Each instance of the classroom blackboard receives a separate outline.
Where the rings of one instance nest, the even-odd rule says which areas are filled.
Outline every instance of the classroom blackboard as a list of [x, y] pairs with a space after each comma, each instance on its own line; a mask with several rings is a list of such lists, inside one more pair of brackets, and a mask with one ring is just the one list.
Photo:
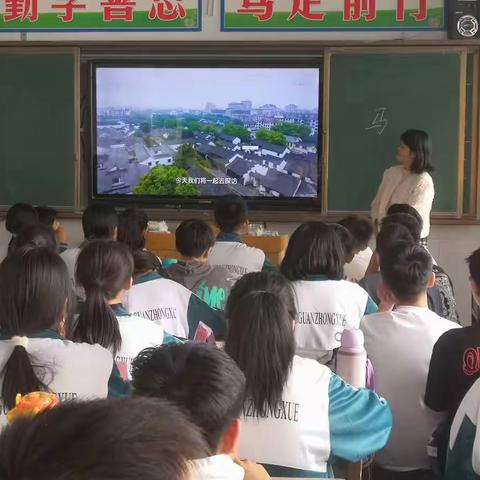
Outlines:
[[420, 129], [428, 132], [432, 140], [435, 190], [434, 212], [451, 214], [457, 212], [458, 179], [461, 173], [459, 165], [459, 145], [462, 139], [459, 133], [462, 52], [436, 53], [390, 53], [332, 53], [330, 60], [328, 129], [328, 199], [327, 210], [332, 211], [368, 211], [385, 169], [396, 164], [396, 149], [401, 133], [408, 129]]
[[75, 57], [73, 53], [54, 53], [34, 51], [4, 53], [0, 49], [0, 206], [7, 206], [20, 201], [59, 207], [72, 208], [75, 203], [75, 170], [74, 165], [75, 147]]

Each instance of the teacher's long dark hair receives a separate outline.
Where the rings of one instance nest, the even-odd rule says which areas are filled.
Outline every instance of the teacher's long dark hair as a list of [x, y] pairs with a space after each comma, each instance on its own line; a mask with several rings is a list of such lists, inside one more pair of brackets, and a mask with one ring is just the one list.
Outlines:
[[[70, 282], [66, 266], [58, 254], [46, 248], [27, 246], [17, 250], [6, 258], [0, 265], [0, 328], [5, 335], [26, 337], [40, 331], [57, 327], [59, 323], [65, 320], [70, 298]], [[14, 407], [17, 393], [26, 394], [33, 391], [46, 390], [43, 380], [37, 376], [43, 369], [32, 361], [25, 347], [17, 344], [13, 350], [3, 369], [2, 399], [5, 406], [9, 409]]]
[[74, 332], [74, 340], [94, 344], [99, 344], [115, 353], [121, 348], [121, 337], [117, 319], [108, 301], [114, 299], [132, 277], [134, 267], [132, 255], [127, 245], [111, 240], [95, 240], [86, 244], [77, 258], [76, 283], [84, 288], [86, 297], [85, 304], [79, 316], [76, 328]]
[[431, 163], [431, 152], [432, 148], [430, 139], [427, 133], [421, 130], [415, 130], [411, 129], [404, 132], [401, 136], [401, 140], [411, 151], [415, 157], [410, 168], [411, 172], [418, 174], [426, 172], [430, 173], [433, 171], [433, 167]]
[[280, 400], [292, 366], [295, 349], [292, 323], [296, 317], [296, 307], [294, 294], [290, 282], [279, 274], [261, 272], [246, 274], [234, 286], [229, 297], [225, 311], [228, 324], [225, 350], [236, 362], [246, 376], [246, 401], [251, 402], [257, 412], [262, 413], [275, 408], [276, 404]]

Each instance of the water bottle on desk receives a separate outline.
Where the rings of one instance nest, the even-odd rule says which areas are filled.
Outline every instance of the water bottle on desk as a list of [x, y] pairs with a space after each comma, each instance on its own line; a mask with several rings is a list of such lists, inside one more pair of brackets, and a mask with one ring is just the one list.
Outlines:
[[336, 366], [336, 373], [346, 382], [357, 388], [364, 388], [366, 384], [367, 360], [367, 355], [364, 346], [364, 337], [363, 332], [359, 329], [345, 329], [342, 334], [341, 341], [341, 345], [337, 353]]

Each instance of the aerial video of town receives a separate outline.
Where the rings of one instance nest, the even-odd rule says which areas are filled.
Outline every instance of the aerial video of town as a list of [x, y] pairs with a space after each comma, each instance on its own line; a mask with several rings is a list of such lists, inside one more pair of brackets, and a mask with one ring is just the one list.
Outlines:
[[[231, 79], [239, 73], [238, 69], [215, 69], [216, 82], [212, 82], [212, 71], [207, 69], [195, 69], [196, 76], [201, 70], [197, 91], [184, 90], [182, 94], [170, 97], [168, 93], [145, 95], [149, 88], [165, 84], [173, 69], [108, 69], [97, 70], [97, 194], [180, 196], [216, 196], [231, 193], [249, 197], [316, 197], [318, 186], [318, 73], [311, 69], [297, 71], [289, 70], [245, 69], [255, 80], [261, 92], [275, 90], [268, 95], [259, 94], [239, 97], [239, 87], [230, 85], [226, 89], [223, 80]], [[272, 75], [275, 71], [283, 80], [272, 86]], [[276, 103], [263, 103], [261, 97], [272, 100], [277, 99]], [[135, 77], [136, 90], [130, 90], [129, 85]], [[280, 103], [285, 97], [292, 103]]]

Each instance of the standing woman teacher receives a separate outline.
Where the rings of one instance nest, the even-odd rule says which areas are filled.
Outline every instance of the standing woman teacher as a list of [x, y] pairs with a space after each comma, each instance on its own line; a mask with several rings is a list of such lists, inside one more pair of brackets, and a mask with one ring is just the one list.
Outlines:
[[402, 134], [397, 150], [397, 159], [401, 164], [390, 168], [384, 172], [382, 182], [372, 203], [372, 209], [371, 213], [377, 233], [389, 207], [394, 204], [407, 204], [415, 208], [423, 219], [423, 227], [421, 235], [422, 241], [426, 246], [428, 236], [430, 232], [430, 215], [435, 192], [432, 178], [430, 174], [433, 170], [431, 163], [431, 144], [427, 133], [420, 130], [408, 130]]

